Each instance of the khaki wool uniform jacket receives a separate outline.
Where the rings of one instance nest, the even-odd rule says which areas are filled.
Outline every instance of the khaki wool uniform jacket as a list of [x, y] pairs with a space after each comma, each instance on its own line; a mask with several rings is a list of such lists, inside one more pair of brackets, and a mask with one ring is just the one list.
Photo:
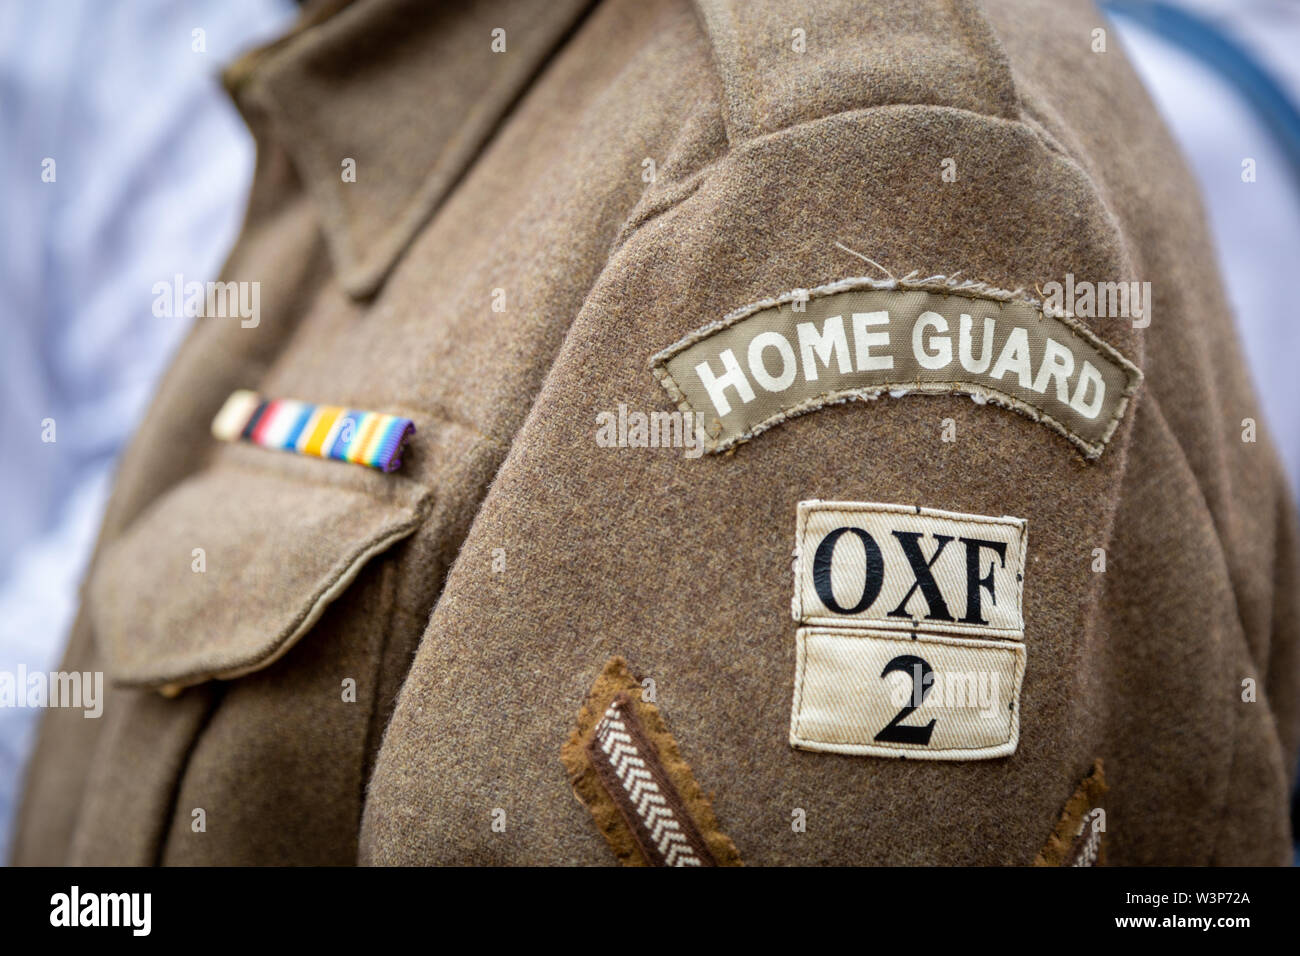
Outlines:
[[[311, 9], [299, 30], [235, 64], [226, 80], [260, 147], [246, 223], [223, 278], [261, 284], [259, 321], [198, 317], [122, 464], [62, 669], [107, 674], [103, 717], [51, 708], [28, 772], [14, 858], [21, 864], [597, 864], [656, 861], [664, 834], [649, 837], [599, 753], [620, 727], [683, 834], [677, 858], [761, 864], [1025, 864], [1066, 859], [1106, 781], [1101, 858], [1116, 864], [1280, 864], [1289, 857], [1288, 793], [1298, 744], [1295, 519], [1266, 432], [1248, 441], [1243, 420], [1259, 418], [1192, 182], [1116, 40], [1096, 50], [1104, 20], [1090, 3], [1037, 0], [485, 0], [475, 3], [360, 0]], [[864, 317], [932, 305], [957, 333], [961, 301], [980, 319], [1013, 298], [1036, 316], [1022, 333], [1070, 336], [1074, 371], [1015, 401], [960, 384], [922, 388], [915, 368], [877, 395], [826, 393], [794, 409], [772, 384], [776, 368], [857, 375], [882, 354]], [[901, 631], [832, 616], [823, 631], [791, 616], [800, 501], [852, 502], [884, 523], [871, 540], [914, 547], [885, 553], [875, 583], [889, 589], [901, 553], [922, 558]], [[233, 390], [407, 416], [416, 430], [395, 472], [214, 439], [209, 424]], [[960, 760], [922, 754], [923, 721], [854, 709], [883, 679], [876, 650], [937, 662], [942, 653], [1007, 663], [997, 719], [934, 729]], [[700, 408], [685, 373], [724, 374], [721, 350], [674, 367], [664, 350], [709, 346], [721, 320], [790, 321], [722, 391], [745, 417], [740, 375], [769, 415], [732, 429], [717, 406], [700, 411], [713, 451], [598, 441], [611, 416]], [[1121, 376], [1110, 434], [1085, 435], [1041, 406], [1078, 376], [1085, 341], [1095, 367]], [[1066, 279], [1151, 283], [1150, 323], [1078, 309], [1048, 321], [1044, 295]], [[953, 575], [926, 579], [923, 561], [975, 550], [947, 620], [1004, 620], [1001, 634], [927, 633]], [[855, 586], [817, 578], [812, 537], [800, 549], [812, 594], [827, 581], [841, 610], [874, 587], [867, 523], [846, 538], [860, 559]], [[918, 509], [1010, 519], [997, 564], [987, 541]], [[890, 327], [898, 357], [942, 350], [935, 325]], [[796, 338], [802, 289], [819, 336]], [[1020, 577], [1012, 598], [991, 588], [1014, 565]], [[1088, 388], [1060, 403], [1091, 412]], [[959, 752], [986, 737], [1001, 753]]]

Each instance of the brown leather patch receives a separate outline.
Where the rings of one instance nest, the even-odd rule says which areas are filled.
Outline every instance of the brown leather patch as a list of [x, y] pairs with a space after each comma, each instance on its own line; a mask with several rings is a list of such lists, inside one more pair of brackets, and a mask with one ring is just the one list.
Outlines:
[[743, 864], [733, 842], [720, 831], [710, 801], [698, 785], [655, 705], [641, 699], [642, 688], [621, 657], [612, 658], [598, 677], [579, 715], [578, 727], [563, 746], [561, 756], [578, 800], [585, 805], [621, 863], [633, 866], [738, 866]]
[[1104, 847], [1105, 821], [1104, 798], [1107, 791], [1101, 759], [1097, 759], [1089, 773], [1082, 779], [1078, 787], [1067, 803], [1055, 828], [1034, 862], [1035, 866], [1091, 866], [1104, 864]]

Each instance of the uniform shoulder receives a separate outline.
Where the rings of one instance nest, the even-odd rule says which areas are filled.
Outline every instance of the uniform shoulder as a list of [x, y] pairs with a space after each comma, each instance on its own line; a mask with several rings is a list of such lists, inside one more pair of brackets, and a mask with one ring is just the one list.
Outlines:
[[842, 112], [899, 104], [949, 107], [1009, 119], [1019, 119], [1020, 109], [1009, 66], [998, 39], [976, 4], [967, 0], [890, 0], [865, 4], [852, 0], [694, 0], [725, 88], [727, 132], [732, 144]]

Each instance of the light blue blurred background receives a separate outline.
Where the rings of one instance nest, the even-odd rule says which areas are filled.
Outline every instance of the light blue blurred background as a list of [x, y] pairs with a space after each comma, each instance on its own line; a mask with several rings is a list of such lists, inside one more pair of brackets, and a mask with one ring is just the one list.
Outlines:
[[[219, 82], [220, 69], [248, 47], [273, 38], [290, 26], [298, 11], [292, 0], [2, 0], [0, 15], [0, 346], [0, 671], [53, 669], [75, 610], [80, 576], [94, 541], [116, 459], [190, 320], [154, 317], [152, 285], [177, 274], [214, 279], [240, 226], [254, 158], [251, 138]], [[0, 860], [7, 859], [11, 814], [39, 711], [0, 707]], [[44, 419], [54, 419], [56, 442], [40, 441]], [[54, 159], [55, 182], [42, 182], [44, 159]], [[205, 50], [196, 52], [196, 29], [202, 30]]]

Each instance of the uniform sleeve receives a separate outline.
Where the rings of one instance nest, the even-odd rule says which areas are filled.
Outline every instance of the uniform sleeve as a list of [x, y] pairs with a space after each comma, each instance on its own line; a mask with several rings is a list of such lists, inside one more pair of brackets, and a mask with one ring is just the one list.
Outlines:
[[[689, 822], [724, 833], [746, 864], [973, 864], [1033, 862], [1096, 760], [1128, 786], [1122, 807], [1175, 803], [1146, 822], [1133, 859], [1167, 844], [1201, 852], [1179, 827], [1208, 828], [1229, 774], [1235, 682], [1221, 679], [1244, 652], [1226, 575], [1211, 562], [1173, 562], [1182, 580], [1157, 584], [1137, 570], [1167, 547], [1193, 542], [1213, 552], [1212, 524], [1186, 518], [1195, 483], [1160, 486], [1180, 454], [1165, 421], [1136, 390], [1094, 456], [1028, 401], [1009, 401], [1012, 382], [1087, 411], [1093, 392], [1075, 396], [1084, 353], [1063, 358], [1041, 343], [1023, 353], [997, 338], [1005, 394], [961, 387], [975, 373], [953, 372], [951, 388], [927, 361], [961, 369], [963, 314], [999, 316], [1008, 299], [1037, 300], [1036, 286], [1071, 275], [1135, 280], [1117, 224], [1079, 164], [1026, 124], [947, 107], [898, 105], [836, 113], [736, 142], [667, 203], [641, 208], [591, 291], [479, 511], [432, 616], [387, 732], [368, 795], [360, 852], [367, 863], [609, 863], [620, 853], [614, 832], [641, 833], [607, 773], [586, 778], [561, 751], [595, 762], [593, 708], [617, 707], [599, 688], [612, 669], [630, 676], [642, 723], [671, 736], [651, 745]], [[716, 350], [695, 383], [742, 407], [746, 389], [768, 404], [763, 428], [735, 442], [717, 441], [720, 408], [698, 406], [714, 447], [648, 447], [651, 413], [682, 413], [681, 398], [654, 372], [654, 357], [745, 311], [776, 323], [759, 329], [759, 372], [749, 358], [753, 339], [732, 342], [734, 367]], [[812, 366], [831, 384], [890, 353], [917, 383], [849, 397], [830, 387], [790, 415], [771, 386]], [[1130, 317], [1078, 318], [1081, 338], [1142, 368], [1145, 342]], [[965, 706], [937, 701], [946, 668], [1003, 681], [986, 701], [991, 731]], [[819, 311], [780, 317], [808, 289], [885, 293], [884, 304]], [[970, 279], [993, 298], [945, 313], [904, 280], [950, 291]], [[870, 314], [900, 309], [886, 347]], [[812, 502], [841, 502], [863, 520], [815, 510]], [[926, 716], [943, 757], [924, 754]], [[708, 798], [711, 815], [691, 802], [695, 787]], [[905, 694], [926, 687], [919, 710]]]

